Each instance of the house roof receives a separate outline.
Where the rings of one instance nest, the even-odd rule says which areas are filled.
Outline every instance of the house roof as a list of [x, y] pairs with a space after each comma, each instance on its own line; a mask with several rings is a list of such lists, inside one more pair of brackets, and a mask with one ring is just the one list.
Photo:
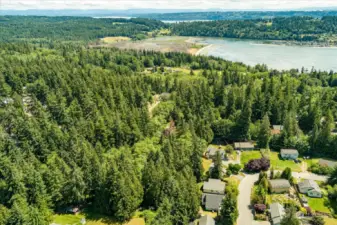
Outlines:
[[319, 161], [319, 165], [323, 166], [327, 166], [331, 168], [333, 168], [337, 166], [337, 162], [332, 161], [323, 159], [320, 159]]
[[235, 142], [234, 144], [235, 148], [254, 148], [254, 145], [250, 142]]
[[278, 203], [272, 203], [270, 206], [270, 210], [271, 218], [273, 222], [273, 224], [277, 224], [281, 222], [282, 219], [285, 214], [285, 213], [284, 209], [282, 205]]
[[215, 194], [213, 194], [203, 193], [202, 198], [205, 199], [205, 208], [208, 209], [219, 209], [219, 208], [221, 205], [223, 199], [225, 195]]
[[319, 185], [314, 181], [312, 180], [303, 180], [303, 181], [298, 183], [298, 185], [300, 189], [304, 188], [313, 189], [317, 191], [317, 192], [321, 192]]
[[276, 130], [281, 130], [279, 131], [283, 130], [283, 125], [273, 125], [273, 129]]
[[213, 147], [208, 147], [207, 152], [208, 154], [212, 156], [216, 155], [217, 151], [218, 153], [218, 150], [221, 155], [225, 154], [225, 151], [219, 148]]
[[207, 215], [203, 216], [202, 216], [199, 221], [199, 225], [215, 225], [215, 221], [211, 216]]
[[224, 192], [225, 188], [225, 183], [220, 180], [216, 179], [210, 179], [206, 182], [204, 182], [203, 187], [204, 190], [210, 190], [218, 192]]
[[298, 155], [298, 151], [295, 149], [281, 149], [281, 154], [289, 154], [293, 155], [294, 154]]
[[269, 182], [272, 188], [290, 188], [291, 186], [288, 180], [284, 179], [277, 179], [273, 180], [270, 180]]

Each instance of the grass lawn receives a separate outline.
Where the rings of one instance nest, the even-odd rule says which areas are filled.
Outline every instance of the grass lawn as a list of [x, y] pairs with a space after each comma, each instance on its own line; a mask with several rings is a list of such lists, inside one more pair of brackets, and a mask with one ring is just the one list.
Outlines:
[[326, 225], [336, 225], [337, 223], [337, 219], [331, 218], [324, 218], [325, 224]]
[[[88, 212], [89, 213], [85, 213], [76, 215], [65, 214], [55, 215], [53, 217], [53, 223], [59, 224], [62, 225], [81, 225], [80, 221], [81, 221], [82, 217], [86, 219], [86, 225], [123, 225], [120, 223], [115, 221], [111, 218], [106, 216], [101, 215]], [[139, 217], [136, 214], [136, 216], [128, 222], [124, 223], [123, 224], [124, 225], [145, 225], [145, 223], [144, 218], [135, 218]]]
[[283, 160], [279, 158], [279, 153], [277, 152], [273, 152], [271, 151], [269, 155], [270, 155], [270, 159], [272, 167], [276, 170], [283, 170], [288, 167], [292, 169], [292, 171], [299, 172], [301, 172], [301, 164], [296, 164], [294, 161], [290, 160]]
[[102, 38], [103, 42], [108, 43], [113, 43], [123, 41], [127, 41], [132, 40], [128, 37], [125, 37], [119, 36], [117, 37], [108, 37]]
[[241, 165], [243, 165], [243, 166], [248, 163], [251, 159], [258, 159], [262, 157], [260, 151], [245, 151], [241, 153]]
[[327, 207], [328, 201], [326, 198], [313, 198], [307, 197], [309, 206], [313, 209], [313, 210], [322, 212], [326, 213], [330, 213], [330, 210], [328, 206]]

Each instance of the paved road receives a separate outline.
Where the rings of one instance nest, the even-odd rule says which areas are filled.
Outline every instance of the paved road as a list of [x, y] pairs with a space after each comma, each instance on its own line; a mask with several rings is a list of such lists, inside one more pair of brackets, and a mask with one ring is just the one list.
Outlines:
[[[259, 174], [255, 174], [251, 175], [250, 174], [246, 174], [245, 178], [240, 182], [239, 189], [238, 203], [239, 217], [237, 221], [237, 225], [251, 225], [255, 223], [253, 214], [250, 203], [251, 190], [254, 184], [258, 179]], [[299, 173], [297, 172], [293, 172], [292, 175], [296, 178], [301, 178], [314, 180], [321, 181], [326, 181], [327, 177], [327, 176], [318, 175], [307, 172], [303, 172]]]
[[254, 184], [258, 179], [259, 174], [256, 174], [252, 175], [246, 175], [246, 177], [240, 182], [239, 189], [238, 203], [239, 217], [237, 221], [237, 225], [252, 225], [254, 220], [254, 217], [250, 206], [250, 202], [251, 190]]

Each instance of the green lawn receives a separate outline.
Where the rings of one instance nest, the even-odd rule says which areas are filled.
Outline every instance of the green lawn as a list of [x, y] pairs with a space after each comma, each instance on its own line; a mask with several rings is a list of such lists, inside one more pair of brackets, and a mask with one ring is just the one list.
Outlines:
[[248, 163], [251, 159], [258, 159], [262, 157], [260, 151], [245, 151], [241, 153], [241, 163], [243, 166]]
[[337, 223], [337, 219], [331, 218], [324, 218], [325, 224], [326, 225], [336, 225]]
[[288, 167], [292, 169], [292, 171], [299, 172], [301, 172], [301, 164], [296, 164], [294, 161], [290, 160], [284, 160], [279, 158], [279, 154], [280, 153], [271, 151], [269, 155], [270, 155], [271, 165], [275, 170], [283, 170]]
[[328, 206], [328, 199], [324, 198], [313, 198], [307, 197], [309, 206], [313, 209], [313, 210], [322, 212], [326, 213], [330, 213], [330, 210]]

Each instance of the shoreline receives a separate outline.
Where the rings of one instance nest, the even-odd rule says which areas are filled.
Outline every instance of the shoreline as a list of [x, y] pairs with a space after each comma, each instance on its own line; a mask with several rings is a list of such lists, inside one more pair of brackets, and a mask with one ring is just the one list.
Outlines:
[[201, 53], [209, 48], [210, 48], [215, 44], [210, 44], [208, 45], [207, 45], [204, 47], [200, 49], [193, 55], [198, 56], [201, 54]]

